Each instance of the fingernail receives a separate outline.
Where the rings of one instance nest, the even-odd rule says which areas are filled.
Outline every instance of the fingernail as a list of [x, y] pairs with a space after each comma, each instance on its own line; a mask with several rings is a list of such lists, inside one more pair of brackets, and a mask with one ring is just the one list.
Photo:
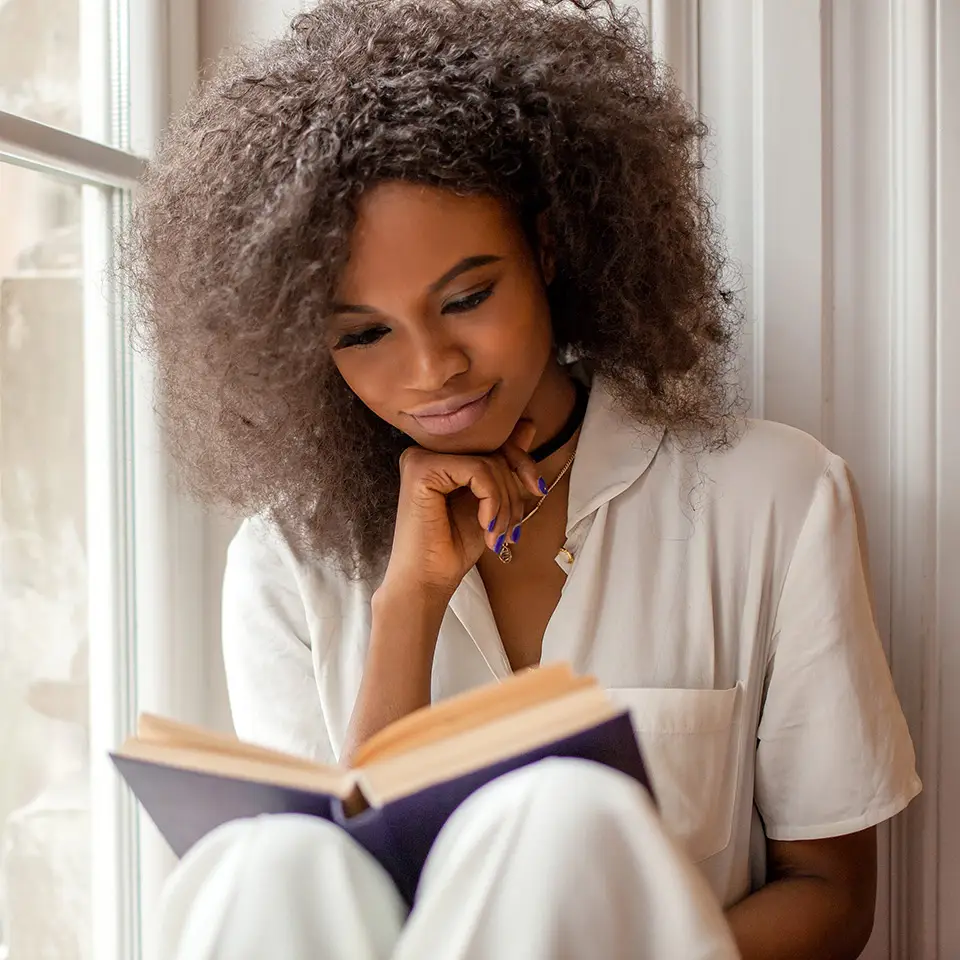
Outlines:
[[521, 526], [517, 524], [514, 528], [512, 532], [512, 539], [513, 543], [517, 543], [519, 541], [521, 533]]
[[541, 476], [538, 480], [538, 487], [542, 495], [546, 495], [548, 492], [548, 488], [546, 482]]
[[503, 547], [505, 542], [506, 536], [505, 534], [501, 534], [497, 540], [494, 549], [495, 553], [499, 554]]
[[497, 519], [495, 516], [490, 522], [487, 529], [488, 533], [492, 533], [495, 528]]

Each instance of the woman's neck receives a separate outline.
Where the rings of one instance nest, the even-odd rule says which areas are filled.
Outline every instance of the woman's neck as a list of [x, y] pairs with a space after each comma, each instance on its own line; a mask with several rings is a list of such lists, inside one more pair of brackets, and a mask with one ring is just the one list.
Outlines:
[[[545, 369], [537, 388], [524, 413], [524, 417], [533, 423], [536, 431], [530, 447], [531, 451], [554, 438], [563, 430], [576, 405], [577, 394], [575, 385], [567, 372], [556, 360], [552, 360], [549, 366]], [[542, 460], [539, 465], [545, 471], [550, 469], [558, 458], [560, 467], [570, 455], [570, 441], [561, 448]], [[567, 455], [560, 458], [565, 450]]]
[[[552, 485], [567, 462], [576, 450], [581, 431], [578, 429], [564, 445], [537, 463], [538, 470], [548, 486]], [[564, 490], [558, 489], [553, 492], [559, 495], [563, 494]], [[569, 470], [564, 480], [565, 485], [569, 480]]]

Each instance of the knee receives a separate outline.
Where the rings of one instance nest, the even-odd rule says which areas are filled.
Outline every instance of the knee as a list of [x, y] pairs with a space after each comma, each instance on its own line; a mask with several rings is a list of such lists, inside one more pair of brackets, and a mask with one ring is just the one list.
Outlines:
[[204, 864], [206, 871], [216, 864], [229, 862], [236, 876], [263, 877], [276, 877], [307, 870], [320, 859], [328, 859], [332, 853], [341, 856], [351, 841], [344, 832], [325, 820], [304, 815], [280, 814], [232, 821], [221, 826], [206, 836], [189, 852], [181, 865], [188, 870], [191, 863]]
[[644, 788], [630, 777], [599, 764], [575, 759], [551, 758], [499, 777], [471, 795], [449, 818], [430, 854], [422, 885], [436, 885], [445, 874], [442, 864], [478, 863], [482, 857], [497, 863], [497, 856], [536, 866], [540, 875], [583, 878], [592, 870], [606, 871], [617, 857], [631, 859], [637, 850], [660, 849], [663, 835], [652, 801]]
[[340, 860], [344, 858], [324, 855], [323, 851], [338, 848], [343, 841], [333, 825], [309, 817], [278, 815], [230, 821], [210, 832], [187, 852], [165, 883], [154, 921], [152, 957], [185, 956], [179, 952], [182, 937], [189, 937], [198, 917], [221, 916], [235, 905], [242, 911], [250, 910], [267, 895], [279, 892], [282, 898], [301, 889], [317, 889], [310, 875], [310, 861]]
[[297, 814], [262, 815], [248, 822], [250, 834], [246, 850], [246, 859], [268, 871], [290, 869], [298, 865], [315, 862], [318, 857], [340, 852], [353, 845], [348, 835], [336, 826], [320, 818]]
[[490, 784], [483, 792], [487, 794], [485, 802], [505, 813], [526, 811], [555, 830], [590, 831], [591, 824], [616, 829], [619, 824], [628, 824], [633, 831], [642, 823], [656, 824], [656, 812], [649, 793], [631, 777], [598, 763], [574, 758], [550, 758], [506, 775]]
[[649, 802], [649, 793], [632, 778], [603, 764], [582, 759], [557, 757], [544, 760], [508, 774], [502, 780], [509, 783], [511, 789], [532, 800], [560, 800], [584, 806], [601, 808], [626, 802], [631, 804]]

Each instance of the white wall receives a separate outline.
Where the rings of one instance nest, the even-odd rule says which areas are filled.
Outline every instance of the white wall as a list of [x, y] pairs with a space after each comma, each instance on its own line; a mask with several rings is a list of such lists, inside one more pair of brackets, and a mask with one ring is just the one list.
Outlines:
[[291, 18], [304, 4], [294, 0], [204, 0], [199, 6], [199, 42], [201, 62], [205, 64], [212, 62], [221, 54], [240, 45], [270, 38], [279, 34], [283, 31]]

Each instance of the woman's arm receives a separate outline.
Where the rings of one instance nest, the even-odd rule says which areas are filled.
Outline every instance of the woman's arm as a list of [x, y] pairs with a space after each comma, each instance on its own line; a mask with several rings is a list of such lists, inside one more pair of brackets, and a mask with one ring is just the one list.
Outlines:
[[537, 468], [526, 452], [533, 438], [533, 426], [523, 420], [499, 453], [488, 456], [459, 456], [439, 454], [411, 446], [400, 459], [401, 483], [393, 546], [384, 579], [372, 600], [370, 645], [341, 760], [348, 763], [360, 745], [388, 724], [429, 703], [433, 659], [442, 619], [454, 591], [485, 549], [492, 549], [518, 527], [523, 515], [522, 489], [539, 496]]
[[[871, 931], [876, 882], [876, 825], [901, 811], [920, 790], [910, 735], [897, 697], [874, 619], [855, 489], [845, 462], [829, 454], [793, 549], [778, 601], [757, 736], [754, 800], [768, 837], [768, 885], [732, 910], [729, 917], [745, 959], [857, 958]], [[835, 832], [842, 834], [832, 839], [802, 840], [792, 838]]]
[[372, 624], [370, 645], [360, 686], [340, 762], [348, 763], [360, 745], [390, 723], [430, 703], [432, 663], [440, 626], [449, 598], [413, 589], [394, 589], [387, 585], [375, 593], [372, 602]]
[[811, 841], [767, 841], [768, 884], [732, 908], [727, 917], [744, 960], [855, 960], [863, 950], [872, 930], [876, 892], [876, 829], [872, 828], [850, 835]]

